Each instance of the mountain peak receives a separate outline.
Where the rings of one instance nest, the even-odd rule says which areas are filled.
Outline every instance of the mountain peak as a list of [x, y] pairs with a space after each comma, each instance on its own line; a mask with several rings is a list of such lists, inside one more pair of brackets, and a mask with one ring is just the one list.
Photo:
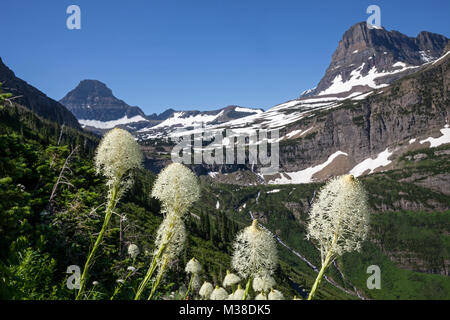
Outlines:
[[96, 80], [82, 80], [75, 89], [71, 90], [60, 102], [64, 105], [80, 120], [87, 120], [110, 121], [125, 118], [131, 118], [137, 116], [146, 117], [139, 107], [131, 106], [114, 96], [112, 90], [106, 86], [103, 82]]
[[93, 80], [85, 79], [87, 80], [82, 80], [78, 85], [72, 92], [77, 95], [86, 97], [90, 95], [94, 95], [98, 97], [114, 97], [111, 89], [106, 86], [106, 84], [98, 80]]
[[416, 37], [410, 37], [395, 30], [389, 31], [383, 28], [369, 28], [366, 22], [360, 22], [350, 27], [343, 35], [334, 54], [325, 75], [315, 89], [303, 94], [302, 97], [320, 95], [336, 94], [345, 96], [355, 91], [362, 92], [388, 85], [407, 73], [415, 71], [414, 69], [440, 57], [449, 39], [445, 36], [429, 32], [423, 31]]

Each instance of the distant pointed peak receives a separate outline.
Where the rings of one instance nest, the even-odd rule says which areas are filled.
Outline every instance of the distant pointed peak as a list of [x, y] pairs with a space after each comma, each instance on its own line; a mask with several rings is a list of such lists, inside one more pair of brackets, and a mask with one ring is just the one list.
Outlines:
[[113, 96], [112, 90], [106, 86], [106, 84], [98, 80], [86, 79], [87, 80], [82, 80], [78, 85], [73, 91], [77, 92], [81, 94], [89, 95], [93, 93], [97, 94], [95, 95], [106, 97]]

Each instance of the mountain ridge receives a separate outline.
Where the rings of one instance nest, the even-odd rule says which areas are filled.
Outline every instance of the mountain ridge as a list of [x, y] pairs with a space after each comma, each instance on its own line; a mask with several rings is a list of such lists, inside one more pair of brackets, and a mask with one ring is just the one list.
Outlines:
[[177, 110], [170, 108], [158, 114], [154, 113], [147, 116], [138, 106], [131, 106], [122, 100], [115, 97], [111, 89], [106, 86], [106, 84], [98, 80], [94, 80], [87, 79], [81, 81], [78, 85], [61, 99], [60, 103], [66, 106], [75, 115], [82, 126], [88, 130], [101, 134], [107, 130], [116, 127], [120, 127], [132, 132], [139, 131], [152, 130], [152, 127], [170, 128], [174, 129], [185, 126], [198, 125], [202, 123], [220, 123], [243, 117], [251, 114], [262, 113], [262, 109], [245, 108], [238, 106], [228, 106], [224, 108], [206, 111], [192, 110]]
[[4, 91], [12, 94], [14, 98], [14, 102], [19, 104], [31, 110], [40, 116], [49, 120], [78, 129], [82, 129], [76, 118], [68, 109], [58, 102], [50, 98], [40, 90], [30, 85], [23, 80], [17, 77], [13, 71], [4, 64], [0, 57], [0, 80]]

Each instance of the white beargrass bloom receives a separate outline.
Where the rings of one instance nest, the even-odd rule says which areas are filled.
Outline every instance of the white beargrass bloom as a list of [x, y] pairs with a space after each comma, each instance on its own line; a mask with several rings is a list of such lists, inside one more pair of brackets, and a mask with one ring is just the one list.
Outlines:
[[135, 267], [131, 266], [130, 265], [127, 269], [127, 271], [129, 271], [133, 272], [137, 269]]
[[307, 228], [307, 238], [317, 241], [321, 252], [322, 265], [324, 263], [328, 254], [330, 261], [346, 252], [348, 252], [361, 249], [361, 243], [366, 239], [369, 228], [369, 211], [367, 201], [367, 196], [362, 184], [351, 175], [344, 175], [330, 180], [321, 190], [316, 201], [314, 201], [310, 213], [309, 222]]
[[202, 267], [198, 260], [197, 260], [194, 258], [193, 258], [186, 264], [185, 271], [187, 273], [197, 274], [200, 273], [202, 271]]
[[[244, 296], [245, 290], [240, 287], [242, 286], [239, 285], [235, 292], [229, 295], [228, 300], [242, 300]], [[248, 297], [247, 298], [248, 300]]]
[[267, 298], [264, 294], [260, 293], [255, 297], [255, 300], [267, 300]]
[[119, 184], [122, 178], [129, 170], [140, 167], [143, 159], [142, 153], [138, 144], [130, 133], [122, 129], [115, 128], [106, 133], [102, 139], [97, 149], [95, 159], [95, 164], [97, 173], [102, 174], [108, 178], [107, 184], [110, 186]]
[[91, 283], [95, 286], [96, 286], [100, 283], [98, 281], [94, 281]]
[[258, 226], [258, 222], [255, 218], [252, 223], [252, 225], [239, 232], [233, 244], [232, 266], [242, 278], [246, 278], [250, 276], [256, 276], [271, 275], [275, 271], [277, 264], [277, 254], [275, 241], [272, 235], [266, 230]]
[[179, 217], [173, 214], [168, 214], [164, 219], [157, 231], [155, 243], [155, 248], [154, 255], [158, 255], [157, 254], [164, 245], [165, 247], [164, 252], [162, 257], [157, 261], [159, 268], [163, 262], [169, 264], [175, 260], [179, 254], [183, 249], [186, 237], [186, 233], [184, 221]]
[[264, 275], [262, 276], [258, 276], [254, 278], [253, 283], [253, 289], [257, 292], [267, 292], [274, 287], [276, 283], [273, 277], [272, 277], [268, 275]]
[[224, 288], [216, 286], [216, 287], [212, 292], [210, 296], [210, 299], [213, 300], [227, 300], [229, 295], [228, 294], [226, 290]]
[[280, 291], [272, 289], [268, 296], [268, 300], [284, 300], [284, 296], [283, 295]]
[[130, 244], [127, 249], [128, 253], [131, 257], [131, 258], [135, 259], [140, 252], [140, 251], [138, 246], [134, 244]]
[[205, 299], [209, 299], [210, 296], [214, 289], [213, 285], [209, 282], [204, 282], [199, 291], [199, 295], [203, 298]]
[[238, 276], [233, 273], [230, 273], [229, 269], [228, 271], [227, 269], [227, 273], [223, 281], [223, 286], [225, 287], [229, 287], [234, 285], [240, 282], [241, 280]]
[[200, 190], [197, 177], [195, 175], [192, 171], [182, 164], [178, 163], [172, 163], [162, 170], [155, 181], [151, 195], [161, 201], [164, 207], [167, 212], [176, 214], [181, 217], [185, 214], [193, 202], [194, 202], [200, 197]]
[[122, 284], [124, 283], [124, 280], [122, 279], [117, 279], [116, 282]]

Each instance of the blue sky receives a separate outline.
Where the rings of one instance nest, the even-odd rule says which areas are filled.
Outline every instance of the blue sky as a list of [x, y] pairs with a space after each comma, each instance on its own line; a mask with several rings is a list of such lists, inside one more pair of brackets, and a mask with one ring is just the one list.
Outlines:
[[[269, 108], [279, 103], [298, 97], [302, 91], [315, 86], [323, 75], [343, 33], [353, 24], [367, 19], [366, 8], [373, 3], [381, 7], [382, 25], [389, 30], [397, 30], [413, 37], [425, 30], [450, 36], [450, 0], [407, 1], [368, 1], [232, 0], [140, 0], [118, 1], [88, 0], [49, 0], [35, 1], [15, 0], [2, 2], [0, 16], [1, 40], [0, 57], [20, 77], [56, 100], [60, 99], [83, 79], [96, 79], [106, 83], [117, 97], [132, 105], [138, 105], [148, 114], [171, 108], [182, 110], [196, 109], [208, 110], [234, 104], [249, 107]], [[81, 7], [82, 30], [70, 30], [66, 29], [66, 8], [72, 3]]]

